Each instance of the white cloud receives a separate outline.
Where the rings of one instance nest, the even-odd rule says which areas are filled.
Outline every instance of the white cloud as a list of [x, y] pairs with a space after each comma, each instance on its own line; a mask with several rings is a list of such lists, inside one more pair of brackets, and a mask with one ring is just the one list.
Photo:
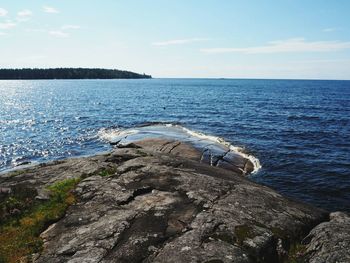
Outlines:
[[155, 46], [161, 46], [176, 45], [187, 44], [195, 42], [204, 41], [209, 39], [206, 38], [191, 38], [187, 39], [180, 39], [172, 40], [157, 42], [153, 42], [152, 45]]
[[16, 23], [15, 23], [10, 20], [5, 21], [7, 22], [1, 23], [0, 24], [0, 29], [6, 29], [4, 30], [9, 29], [10, 29], [16, 26]]
[[0, 36], [4, 36], [8, 34], [4, 32], [0, 32]]
[[21, 10], [23, 11], [19, 11], [17, 14], [17, 19], [15, 19], [19, 22], [23, 22], [27, 21], [31, 18], [33, 14], [32, 11], [28, 10]]
[[284, 53], [311, 52], [327, 52], [338, 51], [346, 49], [350, 49], [350, 42], [332, 41], [320, 41], [308, 42], [303, 38], [295, 38], [286, 40], [269, 42], [268, 45], [262, 46], [251, 47], [241, 48], [204, 48], [200, 49], [201, 52], [208, 53], [233, 53], [256, 54]]
[[58, 11], [56, 8], [48, 6], [43, 6], [43, 11], [47, 13], [53, 13], [51, 14], [59, 13], [59, 9]]
[[46, 30], [45, 29], [33, 28], [29, 28], [24, 30], [27, 32], [32, 33], [33, 32], [34, 33], [38, 32], [39, 33], [46, 32]]
[[340, 29], [336, 28], [326, 28], [321, 31], [326, 32], [332, 32], [337, 31]]
[[63, 30], [75, 29], [79, 29], [82, 28], [78, 25], [65, 25], [60, 28]]
[[32, 11], [28, 10], [21, 10], [23, 11], [19, 11], [17, 14], [17, 16], [22, 17], [26, 17], [30, 16], [29, 17], [33, 15]]
[[0, 8], [0, 17], [6, 16], [8, 13], [8, 11], [2, 8]]
[[55, 37], [65, 38], [69, 37], [69, 34], [65, 32], [58, 30], [55, 30], [47, 32], [51, 35]]

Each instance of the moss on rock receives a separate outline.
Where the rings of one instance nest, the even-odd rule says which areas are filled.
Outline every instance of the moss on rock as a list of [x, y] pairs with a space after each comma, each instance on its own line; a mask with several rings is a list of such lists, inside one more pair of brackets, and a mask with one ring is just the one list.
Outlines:
[[66, 179], [66, 180], [58, 182], [48, 187], [51, 195], [50, 199], [46, 201], [39, 201], [35, 200], [35, 195], [31, 194], [33, 192], [28, 189], [25, 193], [16, 191], [4, 200], [1, 205], [3, 209], [16, 209], [17, 213], [7, 216], [0, 224], [0, 262], [18, 262], [25, 261], [28, 256], [41, 250], [43, 243], [39, 235], [47, 226], [61, 218], [64, 214], [67, 208], [75, 202], [75, 198], [71, 190], [76, 186], [80, 179]]
[[255, 235], [252, 227], [248, 225], [240, 225], [235, 227], [235, 234], [237, 241], [237, 242], [239, 245], [243, 245], [244, 240], [251, 238], [253, 238]]

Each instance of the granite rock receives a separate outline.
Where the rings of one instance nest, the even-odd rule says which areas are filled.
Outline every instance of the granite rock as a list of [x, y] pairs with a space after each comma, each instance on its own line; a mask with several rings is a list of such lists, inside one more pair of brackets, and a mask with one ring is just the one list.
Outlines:
[[[16, 175], [9, 173], [0, 176], [0, 187], [5, 194], [17, 185], [22, 184], [37, 191], [38, 197], [47, 198], [44, 189], [54, 182], [69, 178], [83, 178], [74, 191], [77, 202], [69, 207], [64, 217], [48, 227], [41, 235], [44, 242], [43, 249], [40, 254], [33, 257], [35, 262], [202, 262], [210, 263], [219, 262], [284, 262], [288, 258], [292, 245], [300, 242], [303, 238], [307, 248], [307, 257], [310, 262], [346, 262], [349, 258], [349, 217], [343, 214], [331, 214], [330, 220], [327, 212], [287, 198], [267, 187], [256, 184], [240, 173], [231, 169], [227, 170], [198, 161], [198, 151], [183, 142], [157, 140], [151, 141], [141, 141], [115, 148], [112, 152], [95, 156], [54, 162], [26, 169]], [[236, 164], [243, 160], [236, 159]]]
[[307, 260], [311, 263], [323, 263], [330, 262], [345, 263], [350, 262], [350, 217], [348, 214], [341, 212], [335, 212], [330, 214], [330, 221], [322, 223], [315, 227], [303, 241], [306, 246]]

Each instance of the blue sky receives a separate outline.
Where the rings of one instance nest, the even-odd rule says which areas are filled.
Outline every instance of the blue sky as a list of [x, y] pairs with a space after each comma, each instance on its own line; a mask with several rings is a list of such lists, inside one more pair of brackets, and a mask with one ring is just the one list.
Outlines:
[[5, 0], [0, 2], [0, 67], [99, 67], [124, 69], [151, 74], [155, 77], [220, 77], [243, 78], [283, 78], [350, 79], [350, 1], [346, 0], [207, 0], [64, 0], [43, 1], [39, 0]]

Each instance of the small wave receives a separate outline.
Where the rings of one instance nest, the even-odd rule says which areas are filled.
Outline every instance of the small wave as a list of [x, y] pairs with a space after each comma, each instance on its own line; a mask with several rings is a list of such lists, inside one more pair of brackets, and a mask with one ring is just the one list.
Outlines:
[[[167, 127], [172, 127], [180, 129], [186, 134], [190, 135], [190, 136], [220, 144], [228, 148], [233, 152], [239, 155], [248, 160], [253, 164], [254, 168], [253, 172], [251, 174], [257, 173], [262, 167], [260, 163], [259, 159], [252, 155], [245, 152], [243, 148], [231, 145], [231, 144], [220, 137], [211, 135], [208, 135], [201, 132], [191, 130], [182, 126], [178, 124], [170, 123], [153, 123], [147, 126], [155, 126], [159, 125]], [[130, 135], [138, 134], [141, 131], [137, 128], [133, 129], [125, 129], [125, 130], [109, 128], [110, 129], [103, 128], [98, 132], [98, 136], [101, 140], [109, 142], [115, 142]], [[139, 127], [141, 129], [146, 126], [143, 125]]]
[[122, 137], [126, 137], [130, 135], [137, 134], [139, 131], [135, 129], [131, 130], [127, 130], [111, 129], [101, 128], [103, 129], [99, 130], [97, 135], [99, 139], [109, 142], [113, 142], [118, 138]]
[[289, 121], [290, 120], [303, 120], [307, 121], [312, 120], [318, 120], [322, 119], [318, 116], [302, 115], [291, 115], [287, 117]]
[[[181, 126], [177, 125], [174, 125], [181, 128], [186, 132], [192, 136], [202, 139], [204, 139], [212, 141], [223, 145], [227, 147], [232, 151], [247, 159], [253, 164], [254, 168], [253, 172], [251, 174], [257, 173], [262, 167], [260, 163], [259, 159], [252, 155], [245, 153], [243, 148], [236, 146], [231, 145], [230, 143], [226, 141], [222, 138], [217, 136], [207, 135], [203, 133], [197, 131], [193, 131]], [[169, 124], [167, 125], [171, 125], [173, 124]]]

